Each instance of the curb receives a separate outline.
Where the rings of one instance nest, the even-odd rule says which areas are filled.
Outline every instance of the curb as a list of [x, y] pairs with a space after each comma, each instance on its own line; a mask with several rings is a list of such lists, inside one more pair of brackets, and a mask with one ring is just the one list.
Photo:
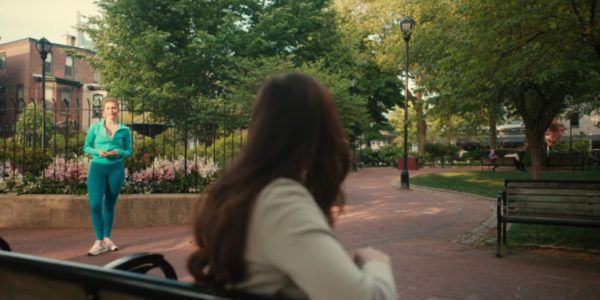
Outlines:
[[[8, 195], [0, 195], [0, 228], [26, 228], [30, 229], [67, 228], [73, 229], [80, 228], [92, 228], [88, 196], [84, 195], [42, 195], [38, 194]], [[119, 196], [115, 209], [115, 227], [151, 227], [189, 224], [191, 220], [191, 214], [196, 202], [199, 198], [199, 194], [127, 194]]]

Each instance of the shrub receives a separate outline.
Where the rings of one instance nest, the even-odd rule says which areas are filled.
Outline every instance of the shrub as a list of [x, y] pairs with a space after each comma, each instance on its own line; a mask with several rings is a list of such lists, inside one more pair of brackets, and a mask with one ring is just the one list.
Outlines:
[[42, 147], [36, 147], [35, 149], [30, 145], [16, 145], [11, 141], [9, 141], [0, 148], [0, 159], [7, 163], [10, 162], [11, 165], [20, 170], [24, 174], [32, 174], [36, 176], [40, 174], [45, 167], [53, 160], [50, 152], [47, 148], [44, 154]]
[[552, 147], [552, 150], [562, 152], [577, 151], [583, 153], [589, 153], [591, 149], [589, 138], [585, 133], [581, 132], [577, 135], [572, 137], [572, 143], [569, 143], [569, 141], [561, 140], [556, 146]]
[[369, 148], [364, 148], [357, 151], [357, 159], [361, 166], [397, 166], [397, 160], [402, 157], [403, 151], [401, 148], [395, 145], [386, 145], [376, 150]]
[[230, 161], [237, 156], [245, 142], [247, 137], [247, 131], [234, 131], [230, 134], [218, 139], [211, 145], [205, 144], [200, 145], [191, 151], [189, 153], [191, 157], [212, 157], [217, 164], [221, 166], [225, 166]]
[[461, 159], [458, 155], [461, 148], [457, 146], [450, 144], [443, 144], [429, 143], [425, 145], [425, 151], [427, 155], [426, 159], [430, 160], [435, 164], [438, 159], [440, 160], [443, 168], [446, 161], [462, 160], [467, 159], [463, 156]]

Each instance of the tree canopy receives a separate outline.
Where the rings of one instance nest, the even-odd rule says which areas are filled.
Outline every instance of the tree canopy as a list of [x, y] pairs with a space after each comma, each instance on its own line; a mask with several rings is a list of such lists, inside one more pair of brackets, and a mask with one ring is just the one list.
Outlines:
[[600, 107], [597, 88], [600, 84], [600, 33], [598, 0], [519, 0], [497, 1], [473, 0], [412, 0], [396, 1], [374, 0], [320, 0], [314, 1], [292, 0], [261, 1], [257, 0], [194, 1], [190, 0], [98, 0], [101, 16], [91, 18], [85, 28], [94, 42], [97, 52], [92, 65], [103, 75], [103, 82], [112, 95], [132, 101], [138, 106], [145, 102], [159, 108], [166, 118], [177, 123], [180, 110], [191, 104], [233, 105], [242, 113], [249, 111], [255, 94], [264, 80], [274, 74], [291, 70], [302, 70], [313, 74], [328, 86], [334, 95], [347, 135], [377, 139], [381, 130], [392, 130], [385, 113], [404, 102], [403, 79], [397, 78], [404, 73], [405, 43], [399, 25], [401, 19], [410, 15], [417, 23], [410, 41], [410, 73], [416, 89], [409, 96], [419, 128], [418, 134], [425, 136], [425, 120], [440, 128], [456, 128], [468, 134], [488, 125], [493, 146], [496, 124], [505, 117], [518, 116], [525, 122], [528, 143], [532, 151], [532, 177], [538, 177], [540, 168], [541, 145], [546, 130], [557, 116], [574, 108], [588, 112]]
[[101, 16], [92, 17], [84, 27], [94, 42], [97, 53], [91, 64], [103, 77], [103, 83], [113, 96], [130, 100], [138, 107], [145, 103], [165, 115], [161, 117], [177, 123], [182, 109], [187, 105], [202, 103], [235, 105], [242, 113], [249, 111], [255, 94], [263, 81], [274, 74], [291, 70], [309, 70], [327, 81], [328, 87], [336, 96], [336, 103], [348, 134], [362, 132], [370, 122], [388, 124], [382, 114], [396, 103], [398, 83], [393, 74], [379, 73], [379, 67], [363, 57], [360, 51], [361, 41], [344, 36], [339, 17], [328, 0], [309, 1], [295, 0], [263, 1], [241, 0], [212, 1], [166, 0], [132, 1], [128, 0], [98, 0]]

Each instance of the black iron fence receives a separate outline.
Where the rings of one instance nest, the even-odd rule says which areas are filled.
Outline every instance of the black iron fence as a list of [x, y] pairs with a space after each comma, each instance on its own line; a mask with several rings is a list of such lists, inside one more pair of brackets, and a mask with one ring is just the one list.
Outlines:
[[[156, 108], [140, 100], [121, 103], [120, 121], [132, 129], [133, 137], [133, 156], [125, 160], [127, 175], [123, 193], [199, 192], [235, 157], [244, 141], [249, 114], [238, 106], [224, 104], [212, 105], [187, 103], [178, 110], [172, 110], [170, 118], [165, 116], [165, 110]], [[0, 192], [21, 193], [85, 193], [87, 173], [91, 157], [82, 151], [88, 127], [93, 123], [101, 120], [101, 107], [88, 100], [57, 101], [47, 101], [45, 110], [40, 101], [19, 101], [0, 99]]]

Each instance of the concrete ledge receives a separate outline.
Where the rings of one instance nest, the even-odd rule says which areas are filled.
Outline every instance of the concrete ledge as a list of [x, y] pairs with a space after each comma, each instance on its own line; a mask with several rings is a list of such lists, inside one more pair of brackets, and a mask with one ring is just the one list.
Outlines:
[[[87, 195], [14, 195], [0, 194], [0, 228], [92, 228], [89, 204]], [[119, 196], [115, 210], [115, 227], [145, 227], [190, 224], [192, 211], [199, 194], [129, 194]]]

